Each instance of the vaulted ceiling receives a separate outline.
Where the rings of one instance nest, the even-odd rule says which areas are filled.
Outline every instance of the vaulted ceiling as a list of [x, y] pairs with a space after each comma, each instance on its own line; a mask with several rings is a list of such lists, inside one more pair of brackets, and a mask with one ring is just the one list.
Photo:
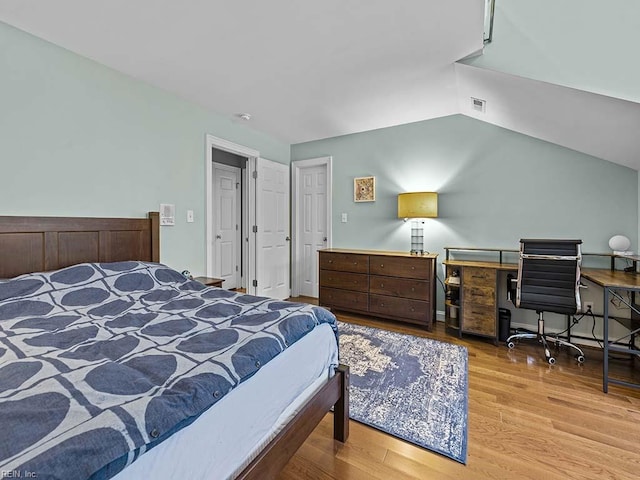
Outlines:
[[[191, 0], [185, 3], [168, 0], [59, 0], [50, 3], [37, 0], [1, 0], [0, 20], [121, 72], [175, 94], [198, 105], [234, 119], [243, 112], [253, 115], [248, 125], [291, 144], [461, 113], [637, 169], [640, 165], [640, 151], [637, 132], [640, 127], [640, 106], [632, 95], [617, 99], [593, 89], [586, 91], [569, 84], [512, 71], [497, 62], [485, 66], [480, 61], [455, 62], [482, 49], [484, 4], [481, 0], [402, 0], [327, 0], [311, 2], [296, 0]], [[499, 18], [506, 18], [502, 32], [514, 28], [510, 17], [497, 15], [493, 43], [511, 41], [500, 34]], [[470, 96], [488, 100], [485, 114], [471, 109]], [[510, 0], [512, 5], [525, 0]]]

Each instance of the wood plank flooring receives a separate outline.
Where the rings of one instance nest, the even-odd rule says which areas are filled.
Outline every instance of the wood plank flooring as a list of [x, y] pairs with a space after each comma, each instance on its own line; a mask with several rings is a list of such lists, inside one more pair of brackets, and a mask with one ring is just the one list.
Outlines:
[[[570, 354], [561, 352], [557, 356], [557, 365], [551, 366], [546, 363], [541, 348], [533, 342], [522, 343], [511, 352], [503, 344], [497, 347], [485, 340], [468, 336], [461, 339], [446, 334], [442, 323], [438, 321], [434, 332], [429, 333], [409, 325], [376, 320], [372, 318], [338, 313], [339, 320], [423, 336], [466, 346], [469, 353], [469, 398], [468, 457], [466, 466], [352, 421], [350, 438], [344, 445], [332, 440], [332, 417], [328, 414], [287, 465], [278, 478], [282, 480], [317, 479], [359, 480], [370, 479], [390, 480], [403, 479], [562, 479], [640, 479], [640, 390], [610, 385], [608, 394], [602, 393], [602, 352], [587, 348], [585, 365], [579, 366]], [[611, 369], [618, 378], [640, 382], [640, 360], [610, 360]], [[300, 297], [292, 300], [313, 303], [313, 299]]]

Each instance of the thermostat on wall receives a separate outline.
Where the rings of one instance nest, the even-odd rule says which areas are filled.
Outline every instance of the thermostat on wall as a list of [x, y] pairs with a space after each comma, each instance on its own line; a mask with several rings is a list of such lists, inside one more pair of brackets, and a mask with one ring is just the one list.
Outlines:
[[175, 226], [175, 204], [160, 204], [160, 225], [165, 226]]

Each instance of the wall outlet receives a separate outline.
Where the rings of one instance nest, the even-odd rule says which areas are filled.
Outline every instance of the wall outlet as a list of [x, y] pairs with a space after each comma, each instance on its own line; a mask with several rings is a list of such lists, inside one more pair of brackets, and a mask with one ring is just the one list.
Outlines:
[[343, 223], [347, 223], [348, 219], [347, 213], [342, 213], [341, 216], [341, 222]]
[[583, 312], [587, 312], [590, 311], [595, 314], [594, 309], [594, 302], [584, 302], [583, 307]]

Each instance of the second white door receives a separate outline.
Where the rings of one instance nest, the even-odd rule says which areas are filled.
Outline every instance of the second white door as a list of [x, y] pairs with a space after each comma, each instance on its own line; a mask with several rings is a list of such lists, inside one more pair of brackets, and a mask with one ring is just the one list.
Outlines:
[[290, 251], [289, 208], [289, 166], [267, 160], [262, 158], [257, 158], [256, 201], [256, 294], [281, 299], [288, 299], [290, 292]]
[[213, 245], [215, 264], [214, 276], [224, 280], [223, 289], [240, 288], [240, 264], [241, 246], [240, 226], [241, 222], [240, 197], [240, 188], [241, 173], [240, 168], [214, 163], [213, 167], [214, 237]]
[[327, 203], [327, 165], [319, 165], [300, 169], [297, 205], [300, 210], [298, 231], [299, 237], [298, 242], [300, 251], [298, 268], [300, 295], [318, 298], [318, 272], [317, 263], [318, 257], [317, 250], [327, 247], [327, 213], [326, 209]]

